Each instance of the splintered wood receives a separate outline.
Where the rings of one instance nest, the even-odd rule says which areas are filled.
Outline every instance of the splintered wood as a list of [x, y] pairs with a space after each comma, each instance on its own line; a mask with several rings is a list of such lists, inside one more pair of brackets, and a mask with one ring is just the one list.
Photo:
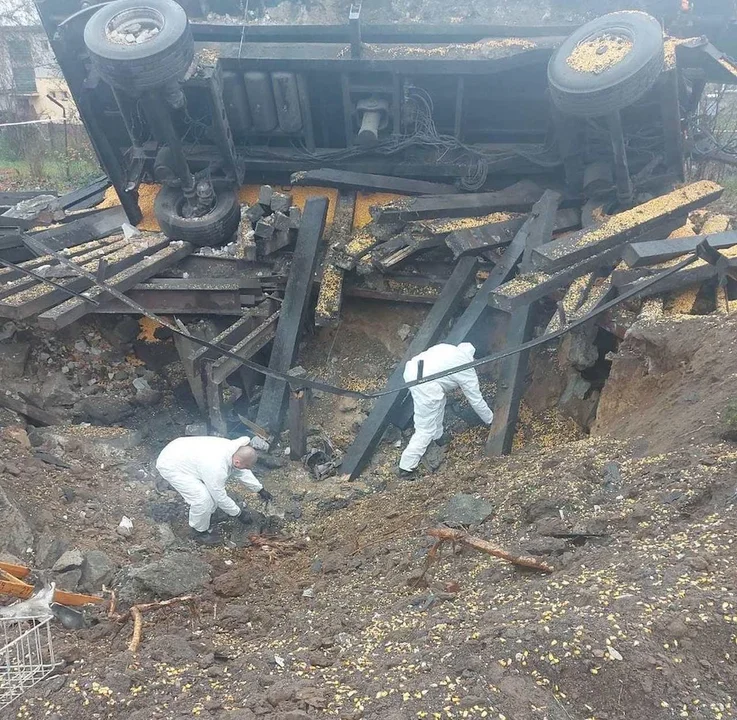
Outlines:
[[428, 560], [432, 560], [444, 542], [459, 543], [501, 559], [518, 566], [536, 570], [546, 573], [552, 573], [555, 569], [548, 564], [530, 556], [520, 555], [515, 555], [481, 538], [473, 536], [462, 530], [443, 527], [438, 528], [429, 528], [426, 533], [437, 540], [429, 552]]

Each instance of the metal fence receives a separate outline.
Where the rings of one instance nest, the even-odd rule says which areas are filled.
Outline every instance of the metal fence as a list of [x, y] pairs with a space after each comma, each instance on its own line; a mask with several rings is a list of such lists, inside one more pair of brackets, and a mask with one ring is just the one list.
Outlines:
[[32, 687], [50, 675], [57, 664], [54, 655], [49, 617], [35, 617], [0, 619], [0, 710], [6, 707]]

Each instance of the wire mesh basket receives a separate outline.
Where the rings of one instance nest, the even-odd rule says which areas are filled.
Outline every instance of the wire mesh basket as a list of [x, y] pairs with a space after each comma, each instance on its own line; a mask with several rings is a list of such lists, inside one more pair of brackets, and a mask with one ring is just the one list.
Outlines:
[[32, 687], [50, 675], [56, 666], [53, 648], [50, 624], [51, 616], [45, 617], [11, 618], [0, 618], [0, 710], [6, 707]]

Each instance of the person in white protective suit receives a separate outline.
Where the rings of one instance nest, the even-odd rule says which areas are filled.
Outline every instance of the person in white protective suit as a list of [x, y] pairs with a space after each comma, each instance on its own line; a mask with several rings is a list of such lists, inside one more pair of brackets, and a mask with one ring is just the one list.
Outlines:
[[[410, 473], [416, 469], [430, 444], [441, 439], [444, 431], [443, 425], [446, 403], [446, 393], [455, 389], [460, 388], [481, 420], [488, 425], [492, 424], [493, 413], [481, 395], [478, 377], [474, 368], [447, 375], [441, 378], [411, 387], [410, 391], [414, 405], [414, 433], [402, 455], [399, 464], [400, 471]], [[475, 347], [469, 343], [462, 343], [457, 346], [448, 344], [438, 344], [419, 354], [407, 362], [403, 375], [405, 383], [418, 379], [419, 364], [422, 360], [422, 378], [474, 361]]]
[[245, 437], [232, 440], [217, 437], [199, 436], [176, 438], [162, 450], [156, 461], [156, 468], [161, 475], [181, 496], [189, 506], [189, 523], [193, 539], [204, 544], [215, 544], [220, 541], [210, 530], [210, 518], [218, 507], [229, 516], [246, 520], [249, 514], [226, 493], [225, 485], [229, 478], [237, 479], [266, 502], [273, 499], [251, 471], [257, 459], [256, 447], [263, 449], [269, 447], [262, 439]]

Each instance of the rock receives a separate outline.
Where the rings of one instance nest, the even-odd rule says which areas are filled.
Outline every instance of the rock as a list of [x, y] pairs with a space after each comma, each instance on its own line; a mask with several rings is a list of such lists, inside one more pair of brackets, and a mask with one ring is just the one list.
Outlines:
[[443, 522], [451, 527], [474, 526], [481, 524], [494, 513], [494, 506], [483, 498], [478, 498], [470, 494], [458, 493], [449, 500], [439, 511], [436, 516], [439, 522]]
[[177, 540], [170, 526], [164, 522], [157, 525], [157, 529], [159, 533], [159, 539], [162, 546], [166, 549], [176, 544]]
[[33, 546], [34, 540], [33, 534], [30, 526], [21, 512], [1, 486], [0, 487], [0, 527], [2, 531], [0, 535], [0, 551], [8, 552], [22, 558], [26, 557], [27, 550]]
[[22, 342], [12, 342], [0, 344], [0, 376], [6, 379], [21, 378], [24, 374], [26, 363], [29, 356], [31, 347], [30, 343]]
[[54, 693], [62, 689], [66, 683], [67, 678], [62, 675], [56, 675], [43, 682], [39, 687], [41, 695], [45, 698], [47, 698]]
[[196, 648], [182, 636], [171, 634], [169, 635], [160, 635], [153, 638], [146, 647], [151, 659], [164, 662], [171, 664], [179, 662], [184, 662], [196, 659], [198, 653]]
[[226, 597], [239, 597], [250, 591], [251, 575], [245, 568], [239, 567], [224, 573], [213, 580], [213, 588], [217, 594]]
[[12, 339], [17, 331], [17, 326], [11, 321], [7, 321], [0, 326], [0, 342], [4, 342]]
[[338, 406], [339, 412], [347, 413], [352, 412], [358, 409], [358, 401], [356, 398], [346, 397], [342, 397], [339, 401]]
[[52, 567], [53, 572], [64, 572], [71, 569], [80, 568], [84, 561], [81, 551], [77, 549], [71, 549], [73, 550], [68, 550], [56, 561]]
[[72, 389], [70, 382], [66, 375], [59, 373], [52, 373], [47, 376], [42, 386], [41, 393], [44, 399], [44, 407], [58, 405], [56, 406], [70, 407], [74, 405], [78, 398], [76, 393]]
[[186, 553], [171, 553], [159, 560], [127, 571], [128, 580], [121, 589], [120, 595], [122, 599], [135, 598], [148, 595], [153, 595], [164, 599], [186, 594], [197, 591], [209, 581], [210, 565], [203, 560], [198, 555]]
[[64, 554], [68, 547], [67, 541], [54, 535], [48, 526], [44, 526], [36, 545], [35, 562], [35, 566], [40, 569], [44, 569], [51, 568], [57, 561]]
[[533, 555], [561, 555], [567, 548], [567, 544], [564, 539], [549, 537], [543, 537], [530, 540], [525, 543], [524, 548], [527, 552]]
[[27, 431], [21, 425], [12, 425], [1, 428], [0, 436], [7, 440], [16, 443], [27, 450], [31, 450], [31, 443]]
[[115, 565], [107, 554], [98, 550], [92, 550], [84, 554], [84, 560], [82, 566], [82, 573], [80, 587], [87, 592], [92, 592], [100, 589], [102, 585], [107, 583], [111, 580], [115, 570]]
[[73, 592], [77, 590], [82, 574], [82, 570], [78, 568], [76, 569], [72, 569], [62, 573], [56, 574], [55, 581], [58, 588], [69, 592]]
[[422, 459], [422, 464], [431, 472], [437, 471], [444, 461], [445, 453], [445, 448], [435, 443], [431, 443], [431, 444], [426, 451]]
[[127, 401], [113, 397], [103, 396], [98, 397], [87, 397], [82, 400], [80, 404], [80, 411], [88, 420], [95, 424], [104, 425], [113, 425], [122, 421], [132, 415], [134, 411], [132, 406]]
[[152, 389], [146, 379], [138, 377], [133, 380], [133, 385], [136, 390], [136, 394], [134, 400], [138, 405], [146, 407], [155, 405], [160, 402], [162, 395], [160, 391]]
[[134, 317], [129, 315], [123, 315], [121, 316], [115, 316], [114, 320], [106, 317], [105, 320], [98, 319], [98, 325], [100, 332], [104, 339], [114, 347], [119, 347], [122, 345], [128, 345], [134, 341], [138, 335], [140, 331], [138, 320]]
[[412, 327], [407, 324], [403, 324], [398, 328], [397, 334], [403, 342], [408, 338], [412, 331]]
[[406, 584], [412, 588], [423, 588], [427, 587], [427, 581], [425, 575], [425, 568], [416, 568], [407, 575]]
[[619, 488], [622, 482], [622, 478], [619, 463], [612, 461], [605, 464], [602, 474], [603, 474], [603, 483], [606, 488], [613, 490]]

